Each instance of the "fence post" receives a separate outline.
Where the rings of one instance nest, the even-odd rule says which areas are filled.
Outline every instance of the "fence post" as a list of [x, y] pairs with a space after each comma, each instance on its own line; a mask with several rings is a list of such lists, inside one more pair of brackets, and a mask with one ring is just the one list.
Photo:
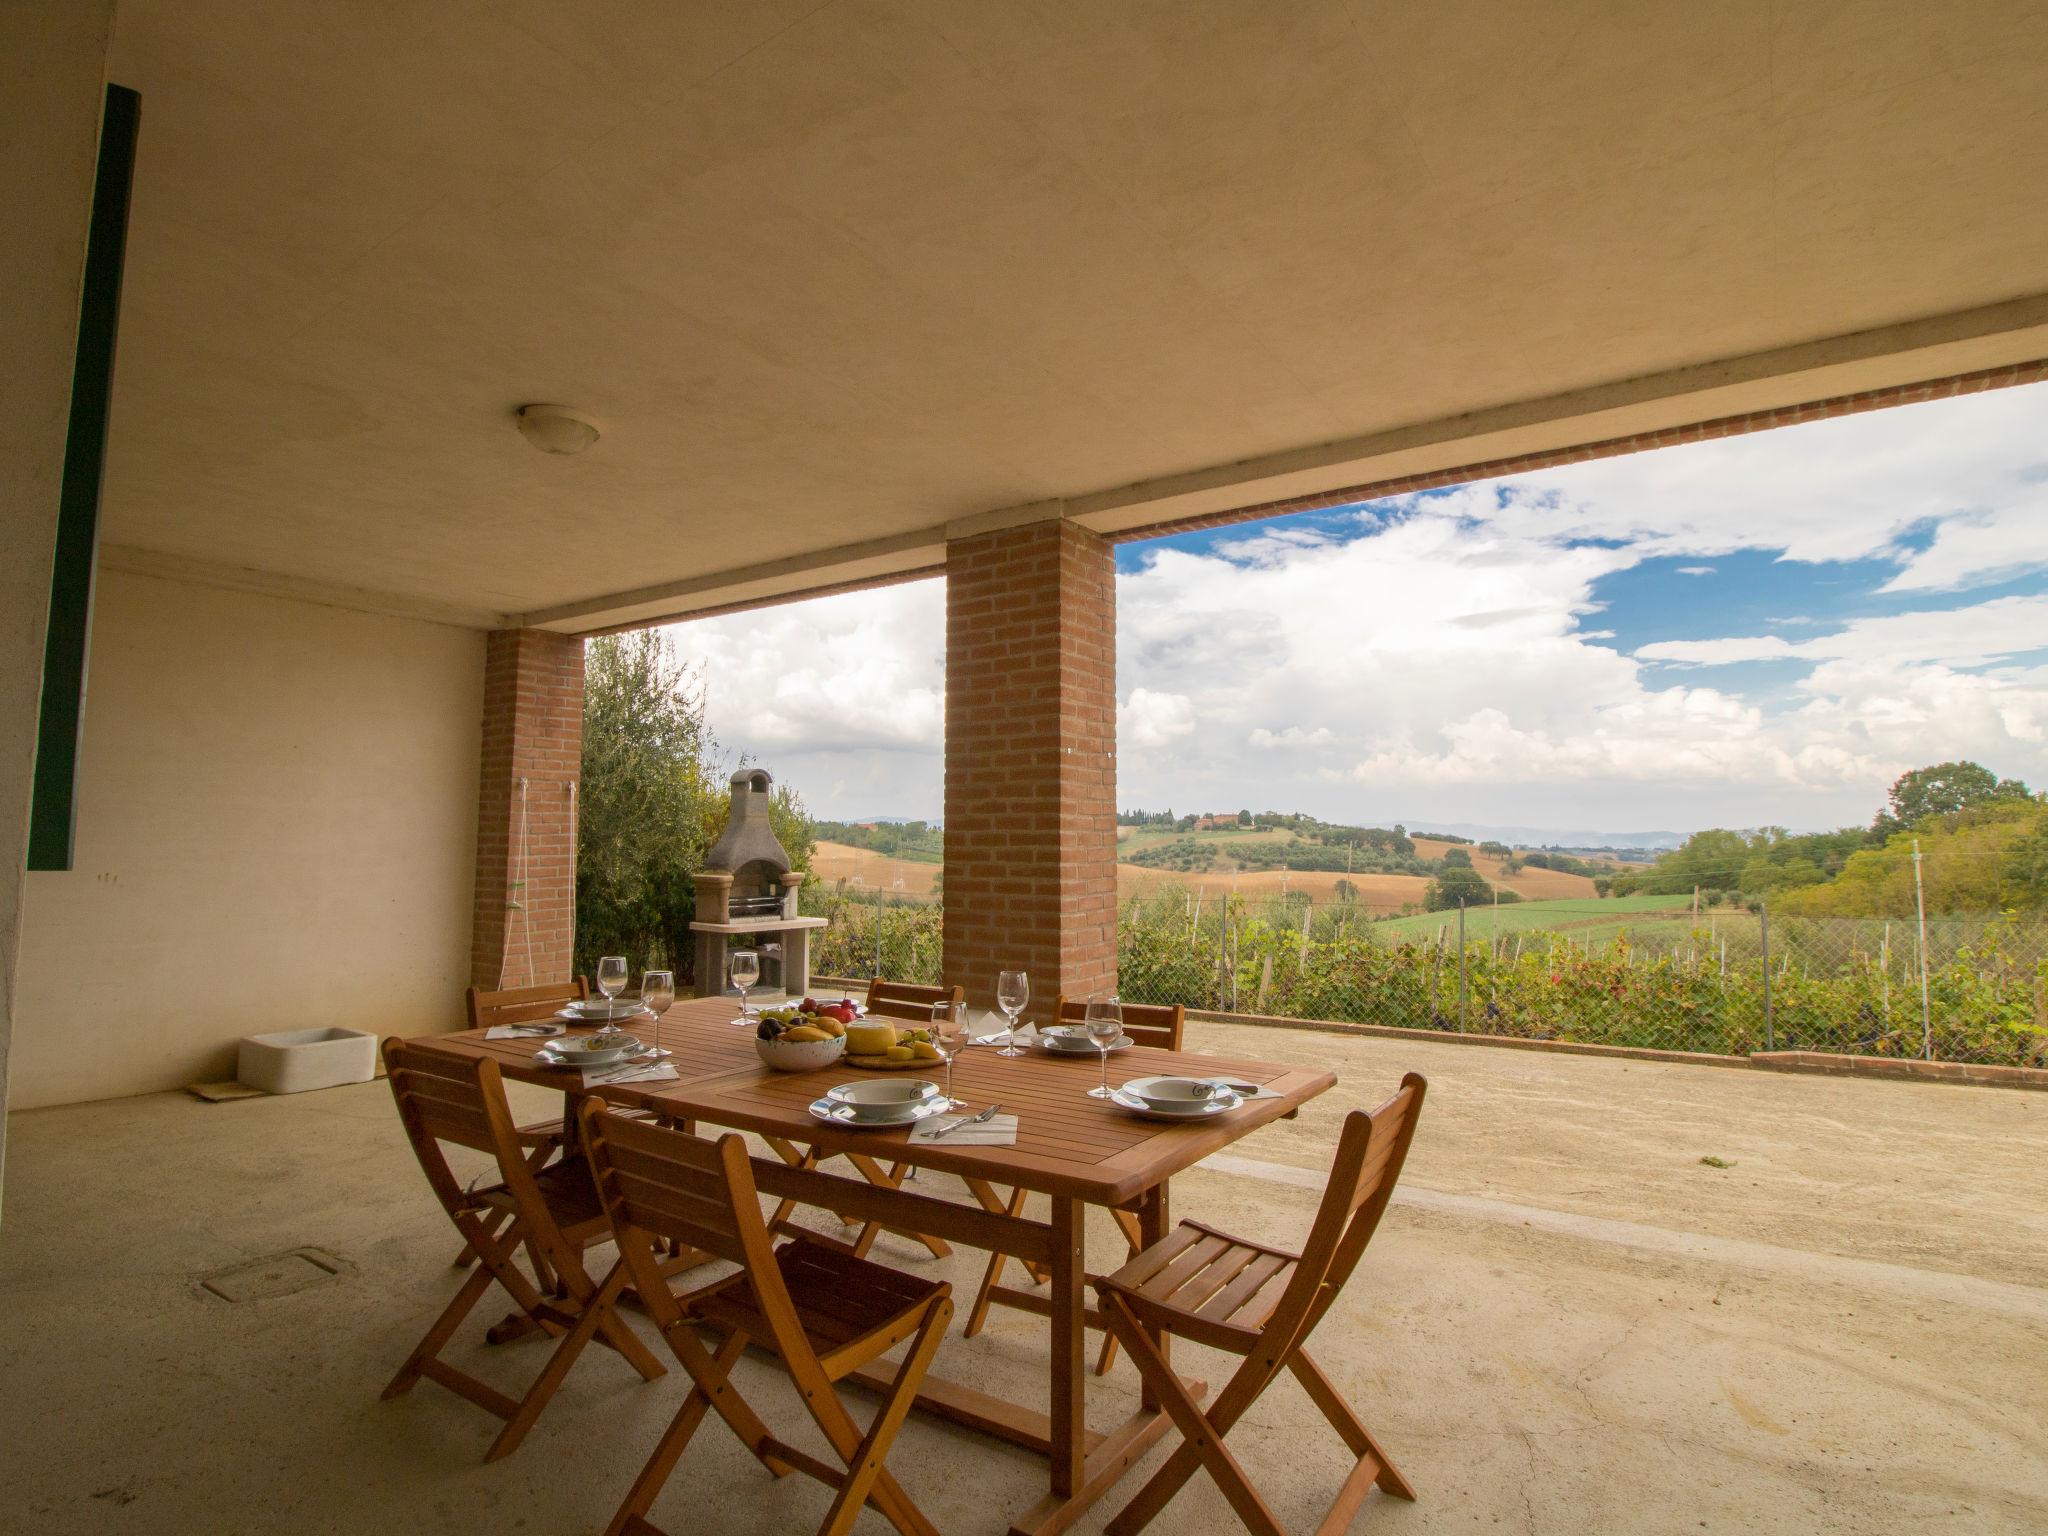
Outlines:
[[1880, 955], [1882, 978], [1882, 997], [1884, 1021], [1889, 1034], [1891, 1022], [1889, 961], [1890, 946], [1889, 942], [1891, 922], [1887, 919], [1884, 924]]
[[1762, 999], [1767, 1051], [1774, 1050], [1774, 1024], [1772, 1003], [1769, 950], [1768, 907], [1760, 907], [1759, 912], [1761, 959], [1763, 988]]
[[876, 904], [875, 927], [874, 969], [872, 974], [876, 977], [880, 977], [884, 974], [882, 964], [882, 940], [884, 891], [878, 886]]
[[1919, 841], [1916, 837], [1913, 841], [1913, 865], [1915, 882], [1919, 953], [1920, 987], [1923, 1021], [1923, 1059], [1931, 1060], [1931, 1016], [1929, 996], [1929, 971], [1924, 896]]
[[1467, 1027], [1468, 986], [1466, 944], [1466, 904], [1461, 898], [1458, 919], [1459, 977], [1459, 1028], [1462, 1033]]

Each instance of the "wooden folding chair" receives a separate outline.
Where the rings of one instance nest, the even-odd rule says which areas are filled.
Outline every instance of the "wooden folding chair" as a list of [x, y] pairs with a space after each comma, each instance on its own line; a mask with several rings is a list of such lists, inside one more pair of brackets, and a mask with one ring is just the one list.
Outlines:
[[[408, 1046], [395, 1038], [383, 1042], [387, 1074], [403, 1126], [435, 1195], [479, 1263], [384, 1390], [387, 1399], [404, 1394], [424, 1375], [507, 1421], [484, 1459], [496, 1460], [516, 1448], [592, 1337], [618, 1351], [649, 1381], [665, 1369], [614, 1310], [624, 1277], [618, 1265], [602, 1287], [592, 1282], [581, 1259], [585, 1246], [608, 1239], [610, 1228], [580, 1156], [535, 1169], [515, 1135], [496, 1063]], [[440, 1351], [495, 1281], [519, 1307], [519, 1315], [489, 1330], [492, 1343], [536, 1329], [559, 1340], [548, 1361], [522, 1397], [515, 1401], [441, 1359]], [[466, 1189], [448, 1164], [446, 1143], [490, 1154], [496, 1161], [499, 1183]], [[526, 1249], [541, 1280], [538, 1286], [517, 1265], [518, 1250]], [[541, 1294], [551, 1284], [559, 1290], [555, 1297]]]
[[[1419, 1073], [1408, 1073], [1396, 1095], [1370, 1114], [1354, 1110], [1345, 1121], [1329, 1183], [1301, 1255], [1238, 1240], [1200, 1224], [1184, 1222], [1113, 1275], [1093, 1281], [1107, 1322], [1185, 1438], [1179, 1448], [1106, 1528], [1110, 1536], [1134, 1536], [1159, 1514], [1199, 1465], [1207, 1470], [1247, 1528], [1258, 1536], [1285, 1536], [1277, 1520], [1224, 1442], [1230, 1430], [1282, 1369], [1290, 1370], [1357, 1459], [1318, 1530], [1318, 1536], [1336, 1536], [1347, 1528], [1373, 1487], [1409, 1501], [1417, 1495], [1305, 1348], [1306, 1339], [1333, 1304], [1369, 1242], [1395, 1187], [1417, 1123], [1427, 1083]], [[1244, 1358], [1205, 1413], [1174, 1372], [1159, 1341], [1174, 1334]]]
[[[868, 1014], [928, 1026], [939, 1010], [964, 1003], [964, 988], [921, 985], [876, 978], [869, 986], [866, 1003]], [[874, 1158], [859, 1154], [845, 1154], [865, 1179], [880, 1187], [899, 1188], [910, 1170], [907, 1164], [895, 1164], [885, 1169]], [[768, 1138], [770, 1148], [787, 1163], [802, 1170], [814, 1170], [822, 1160], [815, 1148], [801, 1149], [779, 1138]], [[851, 1252], [857, 1257], [865, 1257], [884, 1228], [876, 1222], [865, 1222], [851, 1243]], [[789, 1220], [796, 1202], [783, 1200], [770, 1219], [770, 1230], [794, 1235], [804, 1231]], [[897, 1234], [918, 1242], [940, 1259], [951, 1256], [951, 1246], [941, 1239], [927, 1234], [901, 1232]]]
[[[1124, 1004], [1122, 1008], [1125, 1032], [1137, 1044], [1177, 1051], [1182, 1048], [1185, 1019], [1185, 1006]], [[1000, 1286], [1002, 1273], [1011, 1256], [992, 1251], [967, 1314], [962, 1337], [974, 1337], [984, 1325], [993, 1301], [1011, 1301], [1025, 1294]], [[1112, 1209], [1110, 1213], [1117, 1222], [1134, 1256], [1144, 1247], [1138, 1221], [1134, 1212]], [[1086, 1001], [1060, 996], [1056, 1004], [1055, 1023], [1076, 1024], [1086, 1021]], [[1105, 1330], [1094, 1371], [1105, 1375], [1114, 1361], [1118, 1346], [1114, 1335]], [[1000, 1204], [990, 1207], [1014, 1216], [1022, 1214], [1026, 1193], [1019, 1188], [997, 1198]], [[1048, 1276], [1029, 1263], [1025, 1266], [1034, 1284], [1043, 1284]]]
[[465, 1000], [470, 1029], [482, 1029], [503, 1024], [523, 1023], [552, 1018], [568, 1002], [586, 1000], [590, 994], [587, 979], [579, 976], [563, 981], [506, 990], [486, 990], [472, 986], [466, 989]]
[[920, 1025], [929, 1024], [939, 1009], [964, 1003], [964, 987], [956, 986], [950, 988], [893, 981], [877, 977], [870, 984], [866, 999], [866, 1009], [869, 1014], [903, 1020]]
[[[708, 1409], [714, 1410], [770, 1472], [779, 1477], [797, 1469], [838, 1490], [818, 1531], [824, 1536], [850, 1532], [864, 1504], [873, 1504], [903, 1536], [936, 1536], [936, 1531], [885, 1467], [887, 1455], [951, 1318], [950, 1286], [890, 1269], [800, 1236], [776, 1250], [762, 1212], [745, 1142], [735, 1133], [712, 1141], [616, 1115], [591, 1098], [578, 1109], [581, 1131], [601, 1198], [614, 1226], [622, 1259], [652, 1317], [694, 1384], [607, 1527], [607, 1536], [660, 1532], [647, 1515]], [[806, 1408], [842, 1465], [834, 1466], [771, 1434], [730, 1378], [731, 1369], [750, 1342], [779, 1356]], [[864, 1434], [856, 1427], [833, 1384], [908, 1338], [911, 1342], [883, 1403]], [[701, 1249], [741, 1265], [739, 1272], [680, 1299], [662, 1284], [654, 1245], [658, 1239]], [[714, 1356], [696, 1336], [699, 1323], [724, 1335]]]
[[[588, 979], [578, 976], [565, 981], [507, 990], [484, 990], [471, 985], [464, 993], [469, 1028], [478, 1029], [551, 1018], [567, 1003], [589, 997]], [[518, 1126], [515, 1133], [528, 1150], [528, 1165], [536, 1170], [545, 1165], [564, 1139], [565, 1125], [560, 1118]], [[474, 1260], [474, 1251], [466, 1244], [453, 1261], [454, 1268], [467, 1268]], [[503, 1216], [491, 1225], [503, 1225]]]

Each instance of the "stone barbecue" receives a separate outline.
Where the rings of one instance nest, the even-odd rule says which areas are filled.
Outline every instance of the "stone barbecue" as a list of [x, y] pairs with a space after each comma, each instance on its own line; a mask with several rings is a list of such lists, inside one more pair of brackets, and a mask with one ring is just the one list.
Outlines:
[[725, 829], [696, 877], [696, 987], [699, 996], [715, 996], [727, 990], [728, 955], [732, 948], [752, 948], [760, 954], [761, 988], [800, 996], [808, 987], [808, 942], [810, 930], [828, 925], [825, 918], [797, 916], [798, 892], [805, 875], [792, 869], [789, 857], [773, 833], [769, 814], [773, 801], [773, 778], [765, 769], [742, 769], [731, 778], [731, 808]]

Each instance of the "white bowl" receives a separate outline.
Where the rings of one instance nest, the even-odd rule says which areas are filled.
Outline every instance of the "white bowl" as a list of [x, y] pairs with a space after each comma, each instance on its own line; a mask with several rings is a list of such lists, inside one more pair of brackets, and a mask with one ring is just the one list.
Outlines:
[[588, 1044], [595, 1036], [564, 1037], [550, 1042], [545, 1048], [568, 1065], [582, 1067], [608, 1065], [638, 1054], [646, 1049], [646, 1045], [634, 1036], [622, 1036], [617, 1044], [599, 1049], [591, 1049]]
[[845, 1040], [841, 1036], [819, 1041], [787, 1041], [782, 1039], [766, 1040], [756, 1036], [754, 1043], [760, 1059], [773, 1070], [789, 1072], [808, 1071], [830, 1065], [838, 1060], [844, 1052]]
[[564, 1009], [597, 1022], [611, 1019], [621, 1019], [633, 1017], [645, 1009], [644, 1001], [636, 997], [610, 1000], [599, 998], [571, 1000]]
[[1167, 1076], [1156, 1076], [1133, 1079], [1123, 1085], [1124, 1090], [1151, 1108], [1172, 1112], [1194, 1112], [1215, 1100], [1234, 1097], [1229, 1090], [1208, 1079]]
[[867, 1120], [896, 1119], [938, 1094], [938, 1085], [930, 1080], [898, 1078], [876, 1078], [837, 1085], [828, 1091], [828, 1098], [849, 1108], [856, 1118]]

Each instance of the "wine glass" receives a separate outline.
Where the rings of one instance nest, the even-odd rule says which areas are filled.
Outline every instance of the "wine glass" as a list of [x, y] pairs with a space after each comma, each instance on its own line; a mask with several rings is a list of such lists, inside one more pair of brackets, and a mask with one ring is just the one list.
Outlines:
[[1089, 1096], [1106, 1100], [1112, 1096], [1107, 1081], [1107, 1059], [1110, 1048], [1122, 1037], [1123, 1025], [1120, 1003], [1116, 996], [1098, 994], [1088, 1001], [1085, 1016], [1085, 1029], [1088, 1036], [1097, 1046], [1101, 1061], [1102, 1074], [1100, 1086], [1088, 1091]]
[[760, 979], [759, 954], [752, 950], [735, 950], [729, 958], [729, 978], [741, 997], [741, 1017], [734, 1021], [736, 1027], [748, 1027], [750, 1020], [746, 994]]
[[1018, 1019], [1029, 1000], [1028, 974], [1020, 970], [1006, 970], [1000, 973], [997, 986], [997, 1004], [1009, 1021], [1007, 1038], [996, 1054], [1013, 1057], [1025, 1055], [1024, 1049], [1017, 1044], [1015, 1033]]
[[675, 1001], [675, 986], [673, 972], [665, 970], [650, 970], [643, 973], [641, 996], [643, 1006], [652, 1013], [658, 1023]]
[[607, 956], [600, 958], [596, 978], [597, 987], [607, 1002], [614, 1000], [626, 985], [628, 974], [626, 957], [620, 956]]
[[963, 1110], [967, 1105], [952, 1096], [951, 1082], [954, 1062], [967, 1040], [966, 1010], [964, 1004], [935, 1007], [931, 1027], [931, 1042], [943, 1060], [946, 1068], [944, 1091], [947, 1109], [953, 1111]]

